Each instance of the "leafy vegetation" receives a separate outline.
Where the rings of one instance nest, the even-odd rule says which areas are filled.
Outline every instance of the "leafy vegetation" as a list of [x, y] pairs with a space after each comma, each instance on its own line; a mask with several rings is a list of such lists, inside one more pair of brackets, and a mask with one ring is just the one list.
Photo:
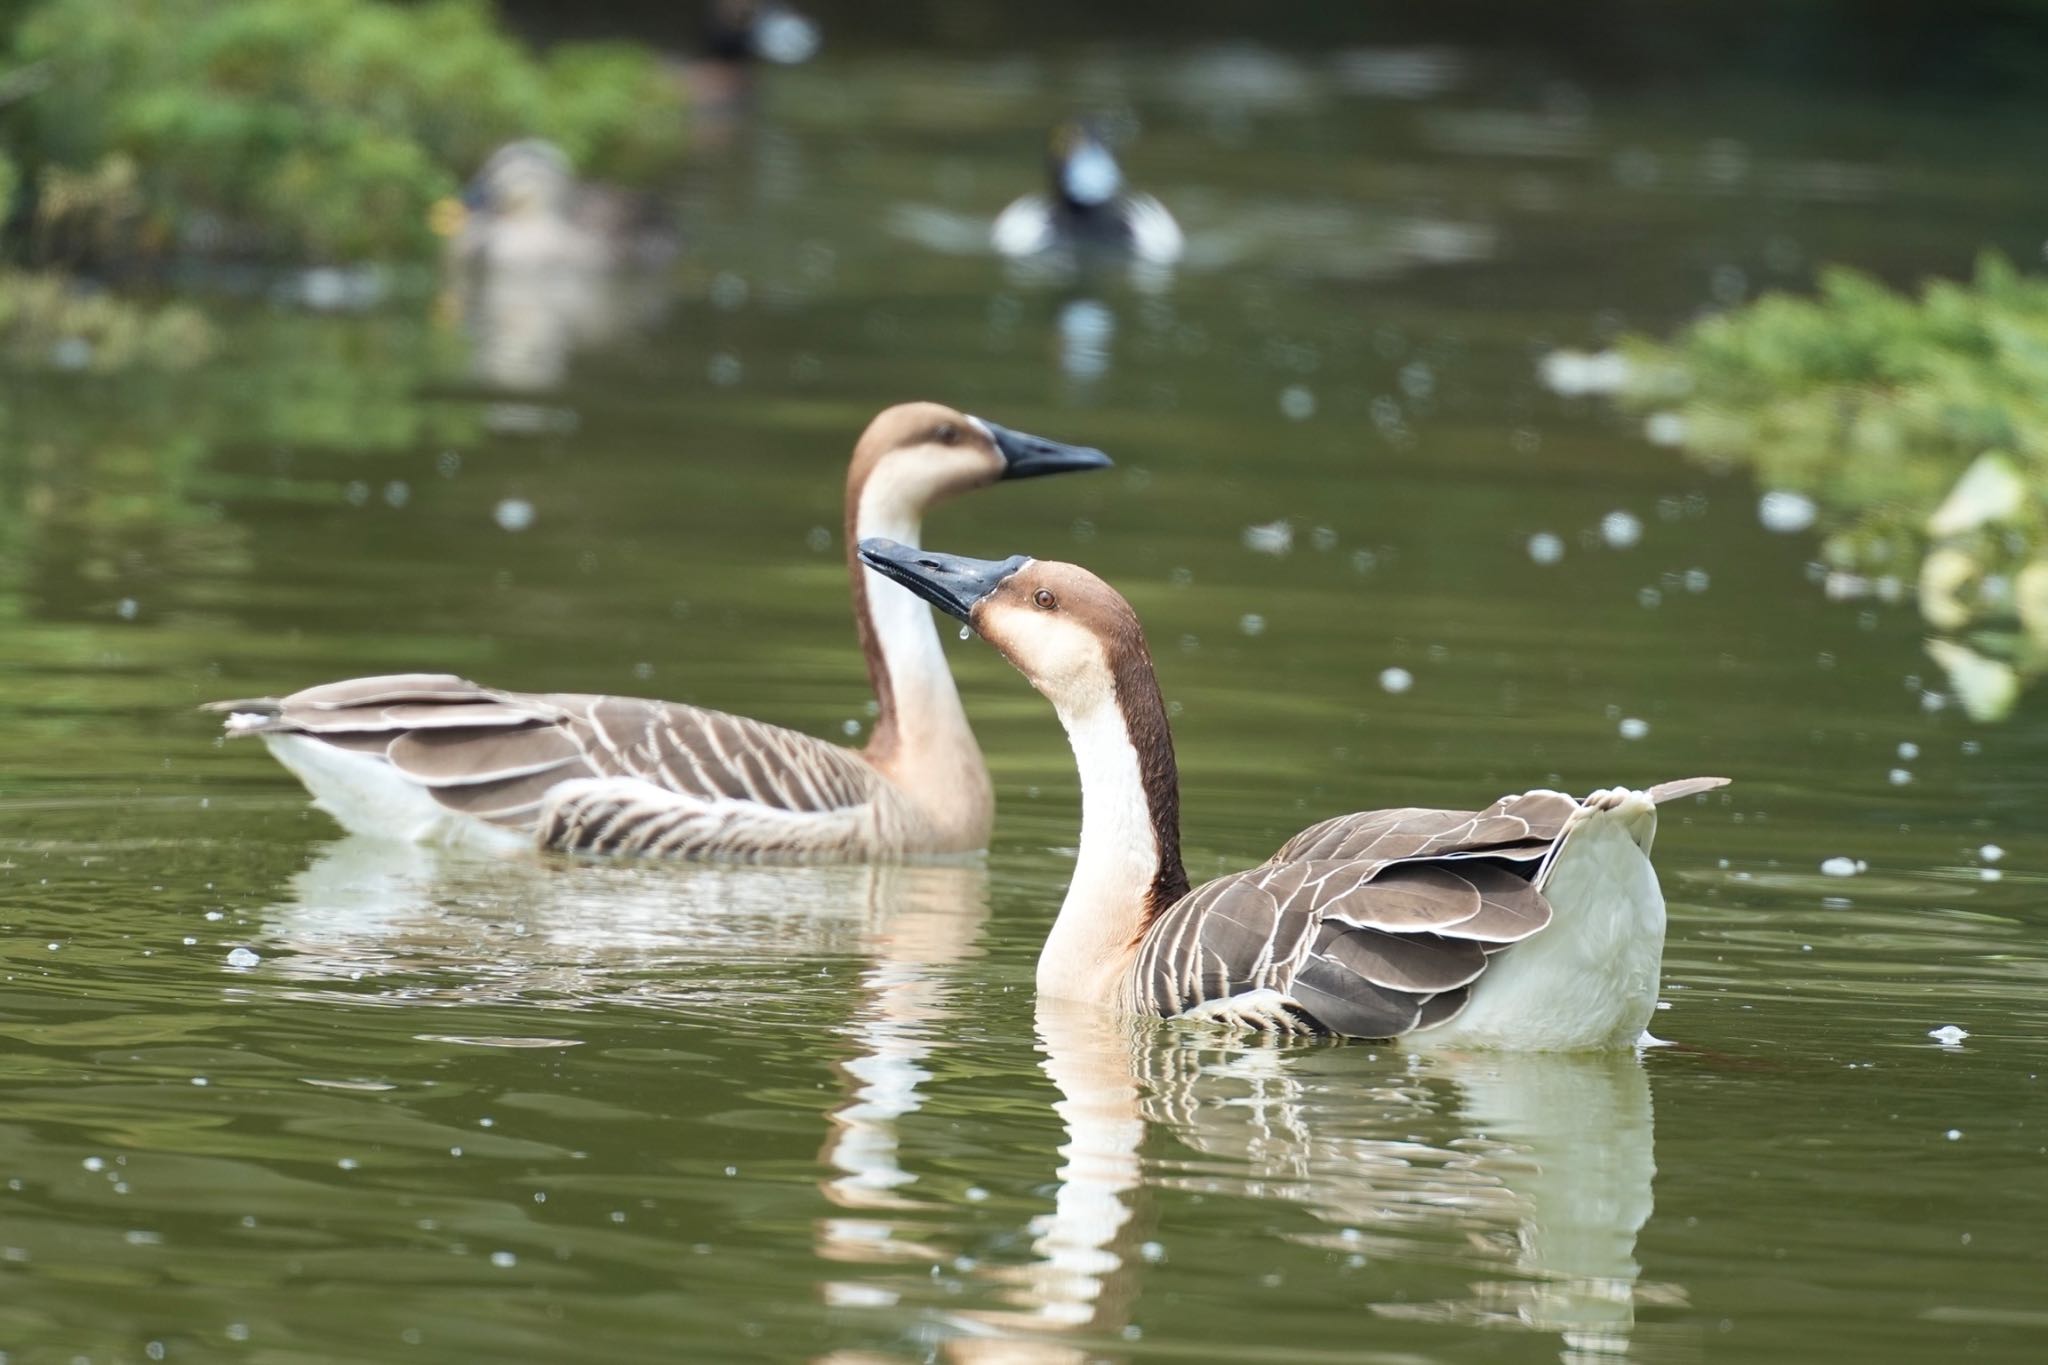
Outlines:
[[177, 304], [155, 307], [127, 301], [97, 289], [84, 287], [59, 272], [0, 269], [0, 354], [12, 368], [114, 372], [138, 366], [170, 370], [186, 369], [207, 360], [214, 350], [215, 329], [195, 308]]
[[683, 128], [679, 91], [650, 51], [625, 44], [565, 45], [539, 59], [503, 29], [483, 0], [433, 0], [412, 6], [372, 0], [37, 0], [15, 25], [10, 60], [26, 92], [7, 104], [0, 130], [38, 200], [34, 216], [44, 259], [88, 260], [169, 246], [306, 261], [418, 254], [430, 247], [429, 208], [456, 189], [499, 142], [540, 135], [558, 143], [585, 175], [644, 180], [681, 155]]
[[2048, 570], [2048, 278], [2023, 275], [2001, 256], [1986, 254], [1971, 282], [1929, 281], [1915, 299], [1844, 267], [1824, 272], [1816, 298], [1769, 295], [1743, 309], [1702, 320], [1669, 343], [1632, 340], [1624, 402], [1677, 414], [1685, 447], [1704, 462], [1750, 465], [1764, 488], [1804, 493], [1820, 508], [1828, 534], [1823, 554], [1837, 574], [1918, 578], [1922, 608], [1932, 624], [1946, 628], [2013, 614], [2048, 638], [2048, 604], [2033, 601]]

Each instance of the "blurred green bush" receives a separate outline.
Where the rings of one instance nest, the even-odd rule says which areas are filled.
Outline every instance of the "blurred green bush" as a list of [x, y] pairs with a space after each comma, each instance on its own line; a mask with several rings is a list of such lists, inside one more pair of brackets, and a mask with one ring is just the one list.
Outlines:
[[1624, 403], [1678, 416], [1668, 427], [1694, 457], [1711, 464], [1748, 466], [1763, 489], [1805, 493], [1819, 510], [1831, 591], [1847, 596], [1913, 582], [1927, 622], [1947, 630], [2013, 617], [2048, 644], [2048, 278], [2020, 274], [2002, 255], [1986, 253], [1970, 282], [1929, 281], [1916, 299], [1848, 268], [1827, 269], [1814, 299], [1775, 294], [1692, 325], [1671, 342], [1630, 338]]
[[644, 182], [681, 157], [684, 129], [680, 89], [650, 50], [624, 44], [564, 45], [539, 58], [504, 30], [484, 0], [438, 0], [407, 6], [374, 0], [38, 0], [20, 7], [8, 57], [15, 91], [0, 109], [0, 139], [33, 199], [33, 245], [44, 260], [104, 262], [110, 253], [151, 253], [172, 247], [257, 258], [321, 261], [417, 256], [432, 247], [428, 210], [472, 173], [495, 146], [514, 137], [541, 136], [560, 144], [583, 175]]

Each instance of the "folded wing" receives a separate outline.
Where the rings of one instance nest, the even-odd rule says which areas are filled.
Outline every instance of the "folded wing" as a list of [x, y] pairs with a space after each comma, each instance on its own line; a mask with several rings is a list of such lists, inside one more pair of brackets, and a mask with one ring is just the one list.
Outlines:
[[287, 697], [218, 703], [232, 734], [297, 734], [382, 760], [445, 807], [501, 827], [534, 832], [546, 846], [579, 851], [619, 851], [628, 845], [621, 821], [632, 817], [642, 838], [668, 852], [708, 852], [695, 837], [664, 843], [656, 826], [665, 822], [672, 832], [709, 811], [717, 817], [695, 829], [732, 828], [736, 821], [856, 810], [874, 801], [879, 779], [871, 768], [846, 749], [798, 732], [677, 703], [608, 696], [504, 693], [449, 675], [413, 674], [356, 679], [312, 688]]

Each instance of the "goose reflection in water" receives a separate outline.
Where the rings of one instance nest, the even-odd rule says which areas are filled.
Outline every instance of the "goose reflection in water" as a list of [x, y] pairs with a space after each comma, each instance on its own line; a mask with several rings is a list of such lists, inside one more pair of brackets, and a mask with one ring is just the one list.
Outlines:
[[920, 972], [971, 953], [987, 914], [986, 873], [980, 864], [799, 866], [574, 864], [479, 859], [403, 843], [352, 835], [325, 847], [265, 914], [265, 964], [317, 994], [325, 984], [393, 978], [378, 1001], [453, 1004], [500, 1002], [575, 1008], [602, 1001], [651, 1004], [683, 1014], [723, 1013], [788, 999], [787, 986], [763, 986], [724, 972], [706, 981], [701, 968], [866, 956], [862, 1009], [847, 1027], [885, 1073], [897, 1055], [918, 1056]]
[[[1638, 1357], [1646, 1344], [1634, 1320], [1638, 1303], [1683, 1304], [1682, 1289], [1642, 1283], [1634, 1244], [1652, 1209], [1653, 1131], [1648, 1077], [1634, 1055], [1442, 1054], [1396, 1061], [1363, 1046], [1246, 1044], [1142, 1020], [1112, 1022], [1086, 1008], [1041, 1001], [1036, 1021], [1045, 1072], [1060, 1095], [1053, 1105], [1065, 1128], [1052, 1210], [1031, 1221], [1030, 1261], [972, 1269], [1000, 1305], [946, 1314], [946, 1358], [965, 1361], [1083, 1361], [1117, 1348], [1142, 1292], [1147, 1258], [1172, 1254], [1172, 1230], [1158, 1227], [1158, 1190], [1298, 1206], [1325, 1228], [1282, 1234], [1365, 1267], [1375, 1262], [1447, 1265], [1475, 1275], [1467, 1294], [1423, 1302], [1390, 1296], [1368, 1307], [1386, 1319], [1453, 1322], [1557, 1335], [1560, 1360], [1573, 1364]], [[872, 1260], [926, 1265], [947, 1257], [934, 1246], [893, 1236], [871, 1240]], [[839, 1303], [895, 1303], [894, 1290], [840, 1285]], [[1182, 1155], [1144, 1155], [1156, 1128], [1185, 1149]], [[893, 1118], [915, 1108], [915, 1095], [896, 1095]]]

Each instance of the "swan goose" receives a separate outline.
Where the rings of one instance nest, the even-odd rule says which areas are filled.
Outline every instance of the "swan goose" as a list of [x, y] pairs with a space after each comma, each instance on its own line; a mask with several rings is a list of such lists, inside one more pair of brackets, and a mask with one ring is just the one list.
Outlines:
[[1068, 122], [1054, 130], [1048, 148], [1049, 194], [1030, 193], [1012, 202], [998, 216], [991, 229], [991, 244], [1001, 256], [1024, 259], [1057, 249], [1076, 247], [1128, 252], [1135, 260], [1169, 266], [1182, 258], [1185, 236], [1173, 216], [1154, 196], [1128, 190], [1121, 169], [1108, 147], [1081, 122]]
[[915, 544], [928, 506], [1001, 480], [1107, 467], [1103, 453], [1019, 433], [933, 403], [911, 403], [879, 413], [855, 447], [846, 482], [845, 513], [855, 619], [878, 709], [868, 744], [858, 752], [802, 733], [689, 705], [627, 697], [507, 692], [444, 674], [400, 674], [327, 683], [284, 697], [216, 702], [230, 736], [257, 735], [343, 825], [356, 833], [499, 850], [533, 847], [579, 853], [789, 862], [881, 860], [972, 852], [984, 848], [994, 815], [991, 783], [948, 667], [931, 614], [910, 592], [860, 567], [852, 549], [861, 536], [884, 535]]
[[1000, 562], [966, 559], [872, 539], [859, 548], [864, 562], [972, 626], [1054, 704], [1073, 746], [1081, 776], [1083, 825], [1073, 880], [1037, 963], [1038, 992], [1143, 1015], [1199, 1017], [1242, 1028], [1526, 1050], [1575, 1050], [1636, 1045], [1656, 1006], [1666, 907], [1649, 857], [1658, 803], [1719, 787], [1727, 779], [1698, 777], [1637, 791], [1613, 787], [1582, 800], [1544, 789], [1504, 797], [1477, 813], [1410, 808], [1341, 815], [1299, 832], [1263, 865], [1191, 888], [1180, 857], [1177, 769], [1165, 709], [1139, 621], [1124, 598], [1084, 568], [1018, 556]]

